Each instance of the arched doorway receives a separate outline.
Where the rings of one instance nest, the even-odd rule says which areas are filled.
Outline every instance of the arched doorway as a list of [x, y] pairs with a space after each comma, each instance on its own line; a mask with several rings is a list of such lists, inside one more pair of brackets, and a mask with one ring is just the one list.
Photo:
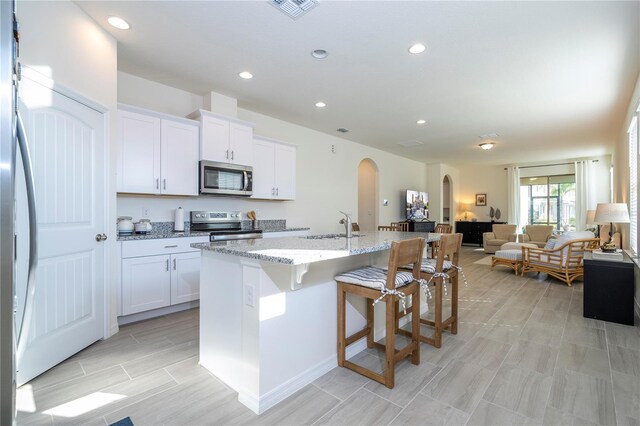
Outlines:
[[378, 193], [378, 168], [373, 160], [366, 158], [361, 161], [358, 166], [358, 216], [357, 220], [360, 227], [361, 231], [372, 231], [377, 229], [378, 217], [377, 203]]
[[443, 208], [442, 213], [442, 221], [445, 223], [451, 223], [451, 213], [452, 215], [451, 200], [453, 199], [452, 188], [452, 183], [449, 175], [445, 175], [443, 179], [442, 186], [442, 204]]

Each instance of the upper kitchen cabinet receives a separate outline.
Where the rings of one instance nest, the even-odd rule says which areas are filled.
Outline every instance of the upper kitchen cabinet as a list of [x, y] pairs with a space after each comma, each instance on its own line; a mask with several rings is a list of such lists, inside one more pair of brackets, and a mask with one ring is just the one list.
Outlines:
[[203, 110], [198, 110], [187, 116], [189, 118], [200, 121], [200, 159], [205, 160], [252, 166], [253, 160], [252, 145], [254, 124]]
[[123, 193], [132, 193], [166, 195], [198, 195], [198, 150], [199, 144], [198, 125], [194, 121], [120, 104], [119, 108], [120, 130], [118, 141], [118, 166], [117, 191]]
[[257, 136], [253, 140], [253, 193], [252, 198], [264, 199], [291, 200], [295, 199], [296, 191], [296, 147], [268, 138]]

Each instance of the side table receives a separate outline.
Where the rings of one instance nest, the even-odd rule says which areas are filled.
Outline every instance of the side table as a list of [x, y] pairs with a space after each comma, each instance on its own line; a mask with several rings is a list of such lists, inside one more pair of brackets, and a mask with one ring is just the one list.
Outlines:
[[634, 326], [634, 295], [635, 289], [634, 270], [635, 266], [627, 254], [623, 253], [623, 261], [592, 259], [590, 251], [584, 255], [584, 282], [583, 305], [583, 317], [590, 318]]

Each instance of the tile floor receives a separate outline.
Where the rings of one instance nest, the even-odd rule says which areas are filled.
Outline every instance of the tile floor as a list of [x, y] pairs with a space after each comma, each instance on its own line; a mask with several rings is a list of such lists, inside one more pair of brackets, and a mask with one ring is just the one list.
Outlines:
[[[571, 288], [555, 280], [543, 280], [535, 275], [516, 277], [509, 269], [473, 263], [486, 255], [472, 247], [463, 247], [462, 263], [470, 286], [461, 288], [459, 333], [455, 336], [446, 333], [441, 349], [422, 344], [421, 365], [415, 367], [407, 360], [397, 365], [396, 386], [391, 390], [346, 369], [336, 368], [262, 415], [257, 416], [238, 402], [236, 394], [198, 365], [198, 309], [122, 327], [118, 334], [107, 340], [95, 344], [19, 389], [19, 424], [78, 424], [106, 425], [130, 415], [135, 425], [318, 424], [380, 424], [403, 425], [428, 424], [456, 425], [541, 424], [549, 425], [588, 424], [618, 425], [640, 424], [640, 328], [582, 318], [582, 283], [578, 282]], [[382, 354], [368, 348], [355, 357], [355, 362], [382, 371]]]

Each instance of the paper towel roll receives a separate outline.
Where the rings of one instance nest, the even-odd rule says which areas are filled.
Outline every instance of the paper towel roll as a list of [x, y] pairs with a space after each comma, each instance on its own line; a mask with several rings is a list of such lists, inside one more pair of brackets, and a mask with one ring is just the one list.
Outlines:
[[179, 208], [175, 210], [174, 223], [174, 231], [184, 232], [184, 212], [182, 208], [178, 207]]

